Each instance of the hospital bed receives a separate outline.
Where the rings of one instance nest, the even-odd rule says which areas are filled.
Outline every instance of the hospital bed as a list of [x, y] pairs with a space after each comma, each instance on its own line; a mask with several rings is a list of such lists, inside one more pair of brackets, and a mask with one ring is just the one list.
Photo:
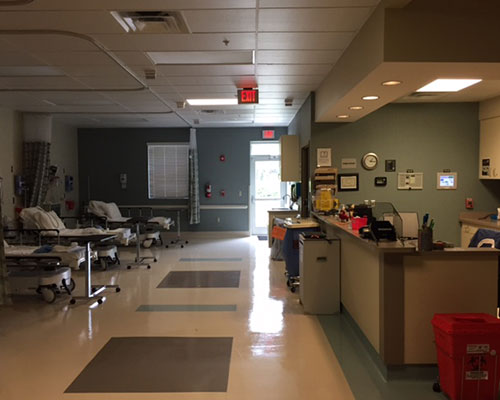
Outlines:
[[[70, 246], [58, 245], [51, 246], [47, 245], [43, 246], [25, 245], [14, 245], [7, 243], [4, 239], [5, 256], [13, 258], [18, 257], [20, 258], [30, 256], [33, 258], [51, 258], [58, 257], [64, 265], [68, 266], [74, 270], [78, 270], [85, 261], [85, 248], [73, 243]], [[97, 253], [93, 252], [93, 259], [97, 260]]]
[[[106, 227], [111, 226], [129, 226], [133, 218], [130, 216], [124, 217], [115, 202], [107, 203], [95, 200], [90, 200], [88, 208], [88, 213], [104, 221]], [[139, 236], [140, 243], [146, 248], [157, 242], [163, 244], [160, 232], [161, 231], [169, 230], [173, 223], [170, 218], [160, 217], [153, 217], [152, 215], [146, 219], [146, 224], [141, 224], [141, 228]]]
[[37, 255], [6, 255], [7, 275], [9, 283], [9, 290], [10, 294], [19, 295], [25, 295], [40, 294], [47, 303], [53, 303], [61, 293], [66, 293], [71, 296], [76, 285], [74, 281], [71, 277], [71, 269], [63, 264], [60, 256], [40, 257]]
[[94, 227], [71, 229], [67, 228], [64, 223], [54, 211], [48, 212], [39, 207], [26, 208], [21, 211], [20, 216], [24, 229], [36, 229], [40, 230], [42, 235], [46, 237], [56, 237], [58, 243], [66, 237], [85, 236], [91, 235], [108, 234], [116, 235], [119, 244], [127, 246], [131, 240], [135, 237], [130, 228], [105, 229]]

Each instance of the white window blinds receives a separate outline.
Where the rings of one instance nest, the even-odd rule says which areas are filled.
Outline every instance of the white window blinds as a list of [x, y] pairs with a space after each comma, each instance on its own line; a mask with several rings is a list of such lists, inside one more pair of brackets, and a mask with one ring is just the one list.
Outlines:
[[166, 144], [158, 143], [156, 144], [148, 144], [148, 186], [150, 199], [188, 198], [188, 171], [189, 167], [188, 158], [189, 144]]

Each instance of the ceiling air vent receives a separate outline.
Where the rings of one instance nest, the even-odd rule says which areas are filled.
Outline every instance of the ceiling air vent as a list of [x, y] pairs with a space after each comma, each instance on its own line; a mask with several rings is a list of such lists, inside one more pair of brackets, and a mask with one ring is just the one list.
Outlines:
[[179, 11], [126, 11], [122, 12], [112, 11], [111, 14], [117, 21], [124, 28], [126, 32], [139, 33], [164, 33], [172, 34], [187, 33], [191, 33], [183, 14]]
[[439, 97], [443, 95], [443, 93], [435, 92], [414, 92], [407, 96], [410, 98], [428, 98]]
[[202, 114], [217, 115], [224, 114], [224, 110], [216, 109], [203, 109], [198, 112]]

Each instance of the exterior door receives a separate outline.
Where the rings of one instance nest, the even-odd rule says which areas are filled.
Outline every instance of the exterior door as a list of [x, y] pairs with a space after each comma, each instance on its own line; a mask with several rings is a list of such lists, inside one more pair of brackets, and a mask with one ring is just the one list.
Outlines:
[[[252, 235], [267, 235], [268, 215], [268, 209], [284, 207], [287, 183], [281, 182], [279, 147], [279, 143], [273, 142], [270, 143], [266, 142], [265, 145], [271, 145], [267, 151], [263, 150], [262, 145], [257, 152], [254, 146], [253, 154], [251, 154], [251, 181], [250, 192], [251, 196], [250, 209], [250, 227]], [[257, 154], [267, 152], [271, 154]], [[277, 155], [275, 150], [277, 148]]]

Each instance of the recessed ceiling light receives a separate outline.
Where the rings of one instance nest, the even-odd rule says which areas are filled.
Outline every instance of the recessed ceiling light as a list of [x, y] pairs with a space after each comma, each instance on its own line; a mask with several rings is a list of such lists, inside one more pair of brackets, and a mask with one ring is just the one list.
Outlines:
[[364, 108], [361, 106], [350, 106], [349, 109], [352, 110], [361, 110]]
[[379, 96], [373, 95], [370, 95], [362, 97], [363, 100], [368, 100], [366, 101], [374, 100], [378, 100], [379, 98]]
[[189, 105], [194, 106], [209, 106], [214, 105], [212, 106], [225, 105], [238, 105], [238, 101], [235, 97], [234, 99], [228, 98], [222, 98], [220, 99], [188, 99], [186, 100]]
[[417, 92], [456, 92], [482, 81], [481, 79], [437, 79], [432, 82], [428, 84], [417, 90]]
[[342, 115], [337, 115], [337, 118], [341, 119], [345, 119], [349, 118], [349, 115], [345, 114], [340, 114]]
[[399, 85], [403, 82], [396, 80], [390, 80], [382, 82], [382, 85], [385, 86], [394, 86]]

